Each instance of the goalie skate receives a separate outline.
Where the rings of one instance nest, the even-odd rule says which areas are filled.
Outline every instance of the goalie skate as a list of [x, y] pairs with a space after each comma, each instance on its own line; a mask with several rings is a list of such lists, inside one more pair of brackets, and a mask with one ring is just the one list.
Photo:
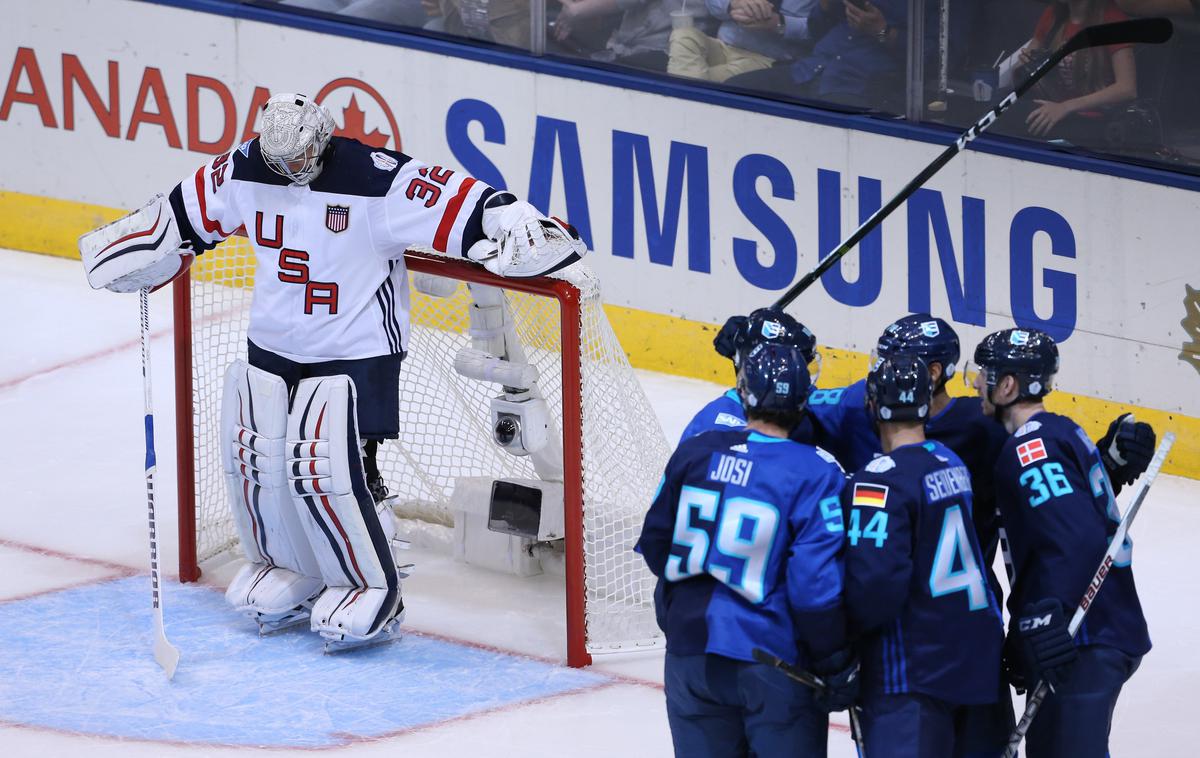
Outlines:
[[[376, 634], [369, 638], [363, 639], [334, 634], [322, 631], [321, 635], [324, 639], [324, 654], [334, 654], [373, 647], [399, 640], [404, 636], [401, 627], [405, 619], [406, 612], [402, 604], [396, 616], [386, 622]], [[406, 573], [401, 572], [401, 577], [407, 577]]]

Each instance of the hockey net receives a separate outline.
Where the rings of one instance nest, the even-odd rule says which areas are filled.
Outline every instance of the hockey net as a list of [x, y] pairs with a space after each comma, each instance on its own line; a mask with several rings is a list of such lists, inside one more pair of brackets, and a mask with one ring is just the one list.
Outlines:
[[[401, 517], [452, 526], [455, 515], [447, 505], [458, 476], [537, 478], [528, 458], [511, 455], [493, 442], [488, 405], [500, 386], [463, 378], [452, 368], [456, 351], [469, 344], [467, 281], [502, 288], [527, 359], [538, 371], [540, 388], [562, 434], [564, 499], [567, 656], [570, 665], [587, 665], [592, 654], [655, 644], [661, 636], [653, 615], [653, 577], [632, 548], [669, 451], [659, 424], [606, 317], [597, 280], [581, 263], [553, 278], [506, 280], [475, 265], [428, 252], [408, 251], [409, 272], [424, 272], [459, 281], [453, 295], [440, 298], [412, 291], [412, 334], [400, 378], [400, 438], [379, 448], [380, 467]], [[246, 357], [246, 335], [254, 273], [254, 253], [248, 240], [236, 236], [197, 260], [189, 275], [175, 282], [176, 356], [180, 524], [180, 577], [185, 581], [198, 579], [200, 563], [237, 548], [237, 536], [229, 511], [219, 454], [222, 375], [232, 360]]]

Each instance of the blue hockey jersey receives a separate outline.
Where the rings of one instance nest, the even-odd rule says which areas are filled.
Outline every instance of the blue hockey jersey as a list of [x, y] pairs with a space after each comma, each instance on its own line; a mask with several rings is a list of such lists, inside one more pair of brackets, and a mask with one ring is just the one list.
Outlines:
[[[1053, 596], [1061, 601], [1069, 618], [1084, 595], [1116, 531], [1120, 517], [1098, 449], [1081, 428], [1067, 417], [1042, 411], [1034, 415], [1006, 441], [995, 469], [998, 502], [1008, 534], [1016, 575], [1008, 603], [1010, 614], [1017, 617], [1026, 605]], [[1114, 647], [1133, 657], [1145, 654], [1151, 645], [1131, 569], [1132, 543], [1127, 539], [1075, 639], [1078, 645], [1102, 644]]]
[[903, 446], [875, 460], [854, 475], [842, 494], [847, 542], [845, 556], [845, 604], [853, 633], [862, 635], [860, 646], [864, 687], [886, 694], [918, 693], [961, 705], [991, 703], [997, 699], [1004, 634], [1000, 609], [985, 576], [983, 557], [972, 526], [972, 479], [962, 460], [942, 443], [932, 441]]
[[751, 662], [753, 648], [763, 648], [790, 663], [805, 665], [844, 646], [841, 557], [843, 528], [839, 497], [844, 480], [843, 472], [831, 456], [817, 448], [743, 429], [709, 432], [684, 440], [668, 462], [660, 488], [648, 512], [636, 547], [659, 580], [655, 601], [659, 623], [665, 633], [668, 651], [679, 655], [714, 654]]
[[[989, 568], [997, 543], [998, 524], [995, 514], [993, 475], [995, 462], [1007, 435], [1002, 425], [982, 412], [980, 399], [976, 397], [952, 397], [948, 405], [926, 422], [925, 432], [927, 439], [939, 441], [958, 455], [969, 470], [975, 495], [974, 512], [975, 527]], [[817, 423], [816, 438], [821, 446], [834, 454], [847, 470], [858, 471], [882, 452], [879, 439], [865, 406], [865, 379], [843, 388], [814, 391], [809, 400], [809, 408]]]
[[844, 387], [812, 391], [808, 401], [808, 408], [819, 428], [819, 435], [822, 446], [834, 455], [848, 471], [857, 471], [881, 453], [880, 443], [866, 407], [865, 379]]
[[[696, 414], [685, 428], [681, 436], [681, 442], [704, 432], [742, 427], [746, 422], [745, 410], [736, 389], [730, 389], [706, 405]], [[812, 419], [812, 412], [804, 414], [800, 423], [791, 431], [789, 438], [794, 441], [808, 445], [823, 445], [824, 440], [819, 437]]]

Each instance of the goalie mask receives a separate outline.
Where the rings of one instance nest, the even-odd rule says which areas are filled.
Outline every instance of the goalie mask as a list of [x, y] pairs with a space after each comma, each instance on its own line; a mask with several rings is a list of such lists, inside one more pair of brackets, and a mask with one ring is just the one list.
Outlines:
[[259, 144], [262, 155], [269, 168], [298, 185], [307, 185], [319, 175], [322, 165], [322, 157], [334, 130], [335, 125], [329, 112], [306, 95], [286, 93], [273, 95], [264, 106]]

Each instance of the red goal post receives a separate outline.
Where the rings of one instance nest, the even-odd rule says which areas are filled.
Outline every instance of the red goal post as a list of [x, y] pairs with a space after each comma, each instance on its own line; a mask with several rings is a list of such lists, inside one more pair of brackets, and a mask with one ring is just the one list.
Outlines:
[[[653, 619], [653, 578], [630, 548], [669, 450], [656, 419], [604, 315], [596, 278], [580, 266], [575, 277], [505, 279], [467, 261], [411, 249], [404, 257], [409, 271], [503, 289], [509, 310], [547, 386], [542, 388], [560, 426], [563, 452], [564, 529], [567, 660], [570, 666], [588, 665], [592, 652], [623, 650], [657, 644], [660, 636]], [[175, 352], [180, 578], [185, 582], [199, 579], [201, 563], [236, 546], [236, 536], [223, 526], [225, 494], [217, 455], [220, 375], [232, 359], [245, 353], [245, 329], [255, 264], [249, 240], [234, 238], [202, 257], [174, 283]], [[380, 463], [390, 487], [399, 488], [402, 502], [423, 502], [411, 518], [425, 519], [431, 507], [436, 521], [453, 523], [443, 503], [458, 464], [493, 477], [531, 475], [527, 464], [504, 452], [467, 424], [476, 413], [487, 414], [488, 388], [451, 375], [452, 351], [466, 339], [465, 286], [447, 301], [413, 293], [413, 335], [402, 371], [402, 427], [398, 453]], [[458, 398], [459, 406], [438, 410], [443, 394]], [[428, 384], [453, 383], [444, 393], [425, 392]], [[405, 494], [405, 486], [417, 480], [422, 492]], [[442, 438], [428, 434], [424, 426], [446, 429]], [[416, 398], [407, 414], [403, 400]]]

